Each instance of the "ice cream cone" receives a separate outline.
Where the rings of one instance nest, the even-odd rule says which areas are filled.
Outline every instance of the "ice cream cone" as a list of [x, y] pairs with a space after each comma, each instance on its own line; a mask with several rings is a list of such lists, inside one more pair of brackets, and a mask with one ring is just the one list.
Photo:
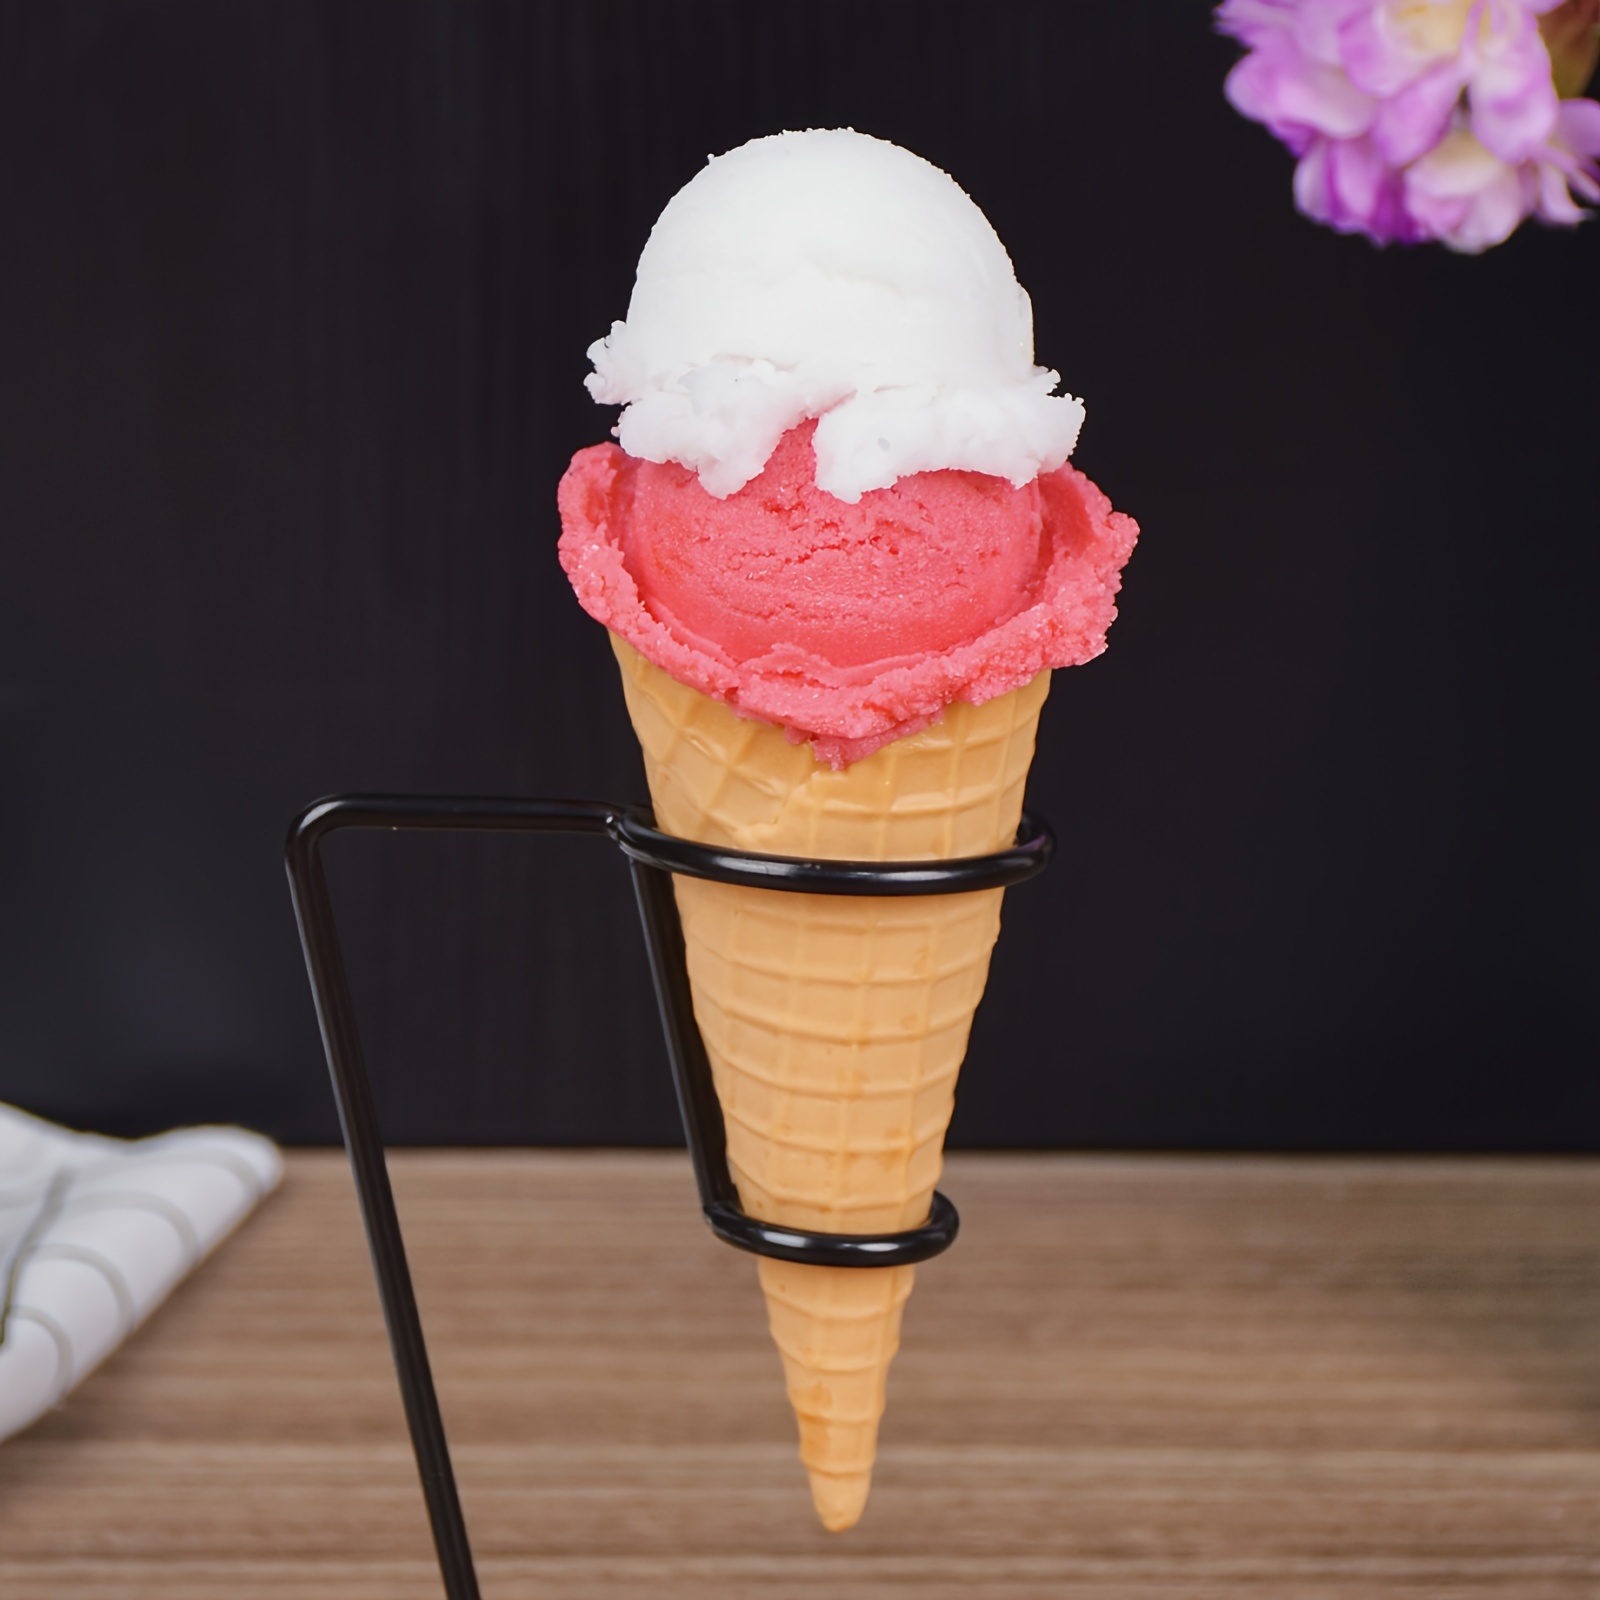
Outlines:
[[[791, 894], [681, 878], [675, 884], [695, 1006], [727, 1127], [728, 1161], [745, 1211], [763, 1220], [836, 1232], [898, 1231], [926, 1221], [974, 1010], [983, 993], [1004, 891], [893, 899]], [[613, 634], [630, 714], [642, 747], [658, 826], [674, 835], [743, 849], [823, 859], [929, 859], [985, 854], [1013, 841], [1049, 673], [980, 706], [952, 703], [936, 726], [887, 745], [839, 772], [823, 765], [776, 726], [748, 719], [663, 672]], [[820, 1268], [761, 1259], [760, 1276], [819, 1516], [831, 1531], [853, 1526], [867, 1501], [887, 1374], [915, 1269]]]

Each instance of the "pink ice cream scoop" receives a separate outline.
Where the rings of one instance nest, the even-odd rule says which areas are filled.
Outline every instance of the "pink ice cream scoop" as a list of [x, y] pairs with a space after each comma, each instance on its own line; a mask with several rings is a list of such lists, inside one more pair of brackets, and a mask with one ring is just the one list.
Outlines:
[[949, 175], [900, 147], [847, 130], [813, 130], [758, 139], [713, 160], [666, 205], [642, 253], [627, 318], [591, 347], [593, 397], [622, 407], [614, 444], [579, 451], [560, 484], [561, 561], [584, 608], [666, 673], [749, 716], [778, 724], [836, 768], [930, 725], [957, 699], [979, 704], [1021, 686], [1044, 669], [1082, 663], [1101, 652], [1137, 527], [1067, 463], [1085, 413], [1080, 400], [1056, 392], [1058, 374], [1033, 365], [1032, 306], [988, 220]]
[[836, 768], [931, 724], [952, 700], [980, 703], [1019, 686], [1045, 668], [1078, 664], [1100, 653], [1137, 528], [1081, 474], [1065, 465], [1016, 489], [1002, 478], [951, 470], [913, 474], [848, 504], [817, 486], [811, 422], [787, 431], [760, 474], [727, 498], [715, 498], [682, 466], [636, 460], [609, 443], [578, 451], [560, 485], [561, 561], [584, 608], [669, 674], [753, 717], [780, 724]]
[[1036, 486], [1016, 491], [1002, 479], [956, 472], [918, 474], [848, 505], [815, 486], [814, 422], [787, 432], [759, 477], [730, 499], [714, 500], [682, 467], [622, 460], [615, 487], [629, 508], [620, 526], [623, 556], [651, 611], [679, 636], [746, 665], [789, 645], [843, 671], [960, 645], [1021, 609], [1040, 575], [1042, 520]]

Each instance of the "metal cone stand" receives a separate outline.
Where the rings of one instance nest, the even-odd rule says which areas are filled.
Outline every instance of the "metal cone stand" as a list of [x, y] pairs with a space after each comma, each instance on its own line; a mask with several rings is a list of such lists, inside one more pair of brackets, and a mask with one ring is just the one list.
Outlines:
[[756, 854], [698, 844], [657, 832], [647, 809], [581, 801], [455, 797], [353, 795], [320, 800], [295, 819], [286, 844], [286, 866], [307, 967], [448, 1600], [478, 1600], [479, 1590], [389, 1180], [373, 1094], [363, 1056], [319, 850], [328, 834], [347, 829], [473, 831], [584, 834], [605, 836], [628, 856], [676, 1091], [705, 1219], [720, 1239], [755, 1254], [815, 1265], [876, 1268], [922, 1262], [950, 1247], [960, 1226], [955, 1207], [935, 1192], [926, 1224], [900, 1233], [858, 1235], [820, 1233], [763, 1222], [742, 1212], [726, 1160], [724, 1123], [694, 1013], [671, 875], [678, 874], [774, 891], [885, 897], [957, 893], [1008, 887], [1043, 871], [1054, 848], [1048, 827], [1024, 815], [1015, 847], [986, 856], [944, 861], [877, 863], [808, 860]]

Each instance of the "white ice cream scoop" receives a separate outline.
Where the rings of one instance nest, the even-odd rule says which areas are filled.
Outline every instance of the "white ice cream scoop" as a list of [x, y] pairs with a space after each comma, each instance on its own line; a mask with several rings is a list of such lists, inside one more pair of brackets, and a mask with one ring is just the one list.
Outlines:
[[848, 130], [814, 130], [765, 136], [712, 160], [665, 207], [642, 253], [627, 318], [588, 351], [596, 369], [587, 384], [597, 401], [625, 406], [616, 432], [624, 450], [637, 458], [689, 466], [711, 494], [725, 498], [759, 473], [785, 430], [816, 416], [817, 483], [844, 501], [921, 470], [962, 469], [1003, 477], [1020, 486], [1066, 461], [1085, 414], [1079, 400], [1053, 394], [1058, 374], [1034, 365], [1031, 305], [1003, 245], [978, 207], [944, 171], [893, 144]]

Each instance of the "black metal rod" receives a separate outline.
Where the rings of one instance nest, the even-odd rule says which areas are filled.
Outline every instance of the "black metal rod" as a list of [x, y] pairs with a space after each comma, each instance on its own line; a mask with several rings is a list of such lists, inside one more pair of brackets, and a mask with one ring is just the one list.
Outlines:
[[302, 813], [291, 828], [285, 856], [291, 891], [319, 1023], [433, 1535], [448, 1600], [479, 1600], [480, 1592], [385, 1159], [380, 1125], [365, 1063], [320, 855], [320, 844], [329, 833], [349, 828], [426, 829], [608, 833], [613, 809], [597, 803], [467, 797], [401, 797], [349, 796], [318, 802]]
[[933, 1258], [952, 1246], [959, 1231], [960, 1219], [953, 1202], [936, 1190], [931, 1199], [929, 1218], [919, 1227], [890, 1234], [837, 1234], [793, 1228], [752, 1218], [735, 1205], [714, 1204], [703, 1207], [705, 1217], [717, 1237], [732, 1245], [763, 1256], [805, 1264], [855, 1268], [876, 1268], [914, 1264]]
[[1048, 827], [1024, 812], [1014, 846], [980, 857], [904, 862], [825, 860], [768, 855], [703, 844], [659, 832], [634, 808], [616, 807], [611, 822], [611, 833], [628, 857], [673, 873], [761, 889], [848, 896], [905, 897], [1010, 887], [1038, 874], [1050, 863], [1055, 841]]
[[634, 858], [629, 863], [643, 929], [666, 1048], [703, 1212], [709, 1217], [714, 1208], [738, 1210], [737, 1193], [725, 1160], [726, 1129], [702, 1036], [695, 1020], [688, 980], [684, 942], [670, 874]]
[[910, 863], [820, 862], [720, 849], [659, 833], [643, 810], [594, 802], [505, 798], [353, 795], [318, 801], [296, 818], [286, 845], [286, 866], [313, 997], [448, 1600], [479, 1600], [479, 1588], [387, 1169], [379, 1120], [361, 1046], [320, 853], [323, 838], [342, 829], [556, 832], [608, 835], [628, 856], [670, 1063], [705, 1218], [720, 1239], [756, 1254], [813, 1264], [867, 1268], [923, 1261], [949, 1247], [960, 1225], [954, 1205], [937, 1191], [923, 1226], [891, 1234], [842, 1235], [789, 1228], [745, 1215], [726, 1161], [726, 1131], [702, 1037], [695, 1021], [682, 932], [670, 875], [677, 873], [770, 890], [841, 895], [913, 895], [967, 892], [1017, 883], [1044, 869], [1054, 846], [1049, 830], [1025, 815], [1016, 847], [984, 857]]
[[438, 1558], [448, 1600], [479, 1600], [480, 1593], [386, 1166], [381, 1133], [362, 1054], [318, 846], [324, 833], [350, 822], [353, 807], [341, 817], [334, 802], [311, 808], [298, 819], [290, 836], [287, 857], [291, 893], [343, 1133], [353, 1175]]
[[624, 808], [593, 801], [465, 796], [420, 796], [355, 794], [325, 798], [308, 806], [292, 824], [286, 849], [292, 870], [297, 851], [312, 851], [329, 832], [354, 828], [401, 830], [562, 832], [608, 834], [614, 832], [614, 819]]

